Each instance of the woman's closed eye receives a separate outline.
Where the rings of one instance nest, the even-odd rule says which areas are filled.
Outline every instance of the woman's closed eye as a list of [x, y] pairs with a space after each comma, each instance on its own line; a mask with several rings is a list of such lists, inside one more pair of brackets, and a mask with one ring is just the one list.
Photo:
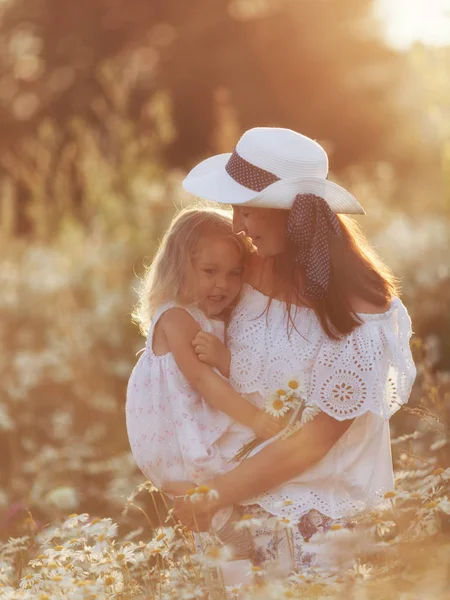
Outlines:
[[206, 274], [213, 275], [215, 273], [215, 269], [211, 268], [204, 268], [203, 270]]

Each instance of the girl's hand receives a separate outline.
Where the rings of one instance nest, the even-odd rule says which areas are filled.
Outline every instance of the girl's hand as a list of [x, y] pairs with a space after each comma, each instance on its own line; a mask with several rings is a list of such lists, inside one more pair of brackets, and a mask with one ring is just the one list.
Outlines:
[[199, 331], [192, 342], [195, 351], [200, 361], [205, 363], [214, 368], [217, 368], [224, 377], [229, 377], [229, 373], [231, 357], [230, 351], [228, 349], [217, 336], [207, 332]]
[[251, 427], [255, 433], [258, 438], [265, 440], [269, 439], [282, 431], [286, 424], [284, 419], [277, 419], [263, 411], [259, 410], [256, 415], [252, 423]]

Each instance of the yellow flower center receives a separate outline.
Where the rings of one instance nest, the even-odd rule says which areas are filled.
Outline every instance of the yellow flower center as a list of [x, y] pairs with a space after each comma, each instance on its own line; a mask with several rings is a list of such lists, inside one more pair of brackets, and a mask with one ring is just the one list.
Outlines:
[[241, 518], [240, 520], [243, 521], [252, 519], [252, 515], [250, 514], [244, 514]]
[[334, 524], [330, 526], [330, 530], [333, 531], [334, 531], [342, 529], [342, 526], [339, 524]]
[[295, 380], [290, 380], [288, 383], [289, 388], [293, 390], [298, 389], [299, 385], [299, 383]]
[[396, 496], [396, 492], [394, 491], [389, 491], [384, 494], [384, 498], [388, 499]]
[[283, 389], [279, 389], [276, 391], [276, 395], [278, 396], [282, 396], [286, 395], [286, 391]]
[[206, 494], [210, 492], [210, 488], [206, 485], [202, 485], [197, 488], [197, 492], [201, 494]]
[[281, 399], [277, 399], [273, 401], [272, 406], [275, 410], [280, 410], [283, 408], [284, 404], [284, 403]]
[[161, 533], [156, 537], [156, 541], [160, 541], [166, 537], [166, 534], [162, 532], [163, 533]]

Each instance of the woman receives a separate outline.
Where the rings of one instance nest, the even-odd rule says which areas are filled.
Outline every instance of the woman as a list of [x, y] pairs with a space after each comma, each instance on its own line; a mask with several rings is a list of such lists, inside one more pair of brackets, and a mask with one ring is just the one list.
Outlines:
[[[285, 439], [277, 439], [227, 473], [206, 482], [220, 496], [195, 507], [198, 528], [206, 529], [211, 515], [219, 509], [234, 505], [255, 517], [255, 542], [257, 554], [262, 561], [282, 555], [289, 563], [289, 549], [275, 540], [275, 529], [257, 526], [258, 518], [272, 515], [288, 518], [297, 524], [294, 536], [296, 565], [306, 562], [302, 541], [335, 520], [347, 520], [362, 510], [375, 505], [394, 484], [388, 418], [408, 399], [416, 373], [409, 346], [411, 324], [407, 311], [398, 297], [394, 276], [371, 249], [353, 221], [340, 214], [364, 214], [364, 210], [347, 190], [328, 180], [328, 158], [323, 148], [311, 139], [285, 128], [255, 128], [244, 133], [233, 153], [214, 156], [197, 165], [184, 180], [184, 189], [204, 199], [233, 205], [235, 230], [249, 236], [258, 251], [248, 270], [247, 284], [228, 328], [228, 346], [231, 352], [230, 384], [258, 406], [293, 375], [303, 377], [308, 402], [320, 408], [319, 415]], [[175, 504], [176, 513], [186, 525], [194, 528], [192, 506], [180, 497]]]

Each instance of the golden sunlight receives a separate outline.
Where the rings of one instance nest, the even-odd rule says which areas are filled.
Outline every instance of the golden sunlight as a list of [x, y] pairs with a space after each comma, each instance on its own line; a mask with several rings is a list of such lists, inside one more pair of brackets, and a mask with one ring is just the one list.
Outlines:
[[383, 21], [387, 39], [394, 47], [405, 48], [417, 41], [430, 45], [445, 45], [450, 44], [450, 0], [378, 0], [378, 6], [377, 11]]

